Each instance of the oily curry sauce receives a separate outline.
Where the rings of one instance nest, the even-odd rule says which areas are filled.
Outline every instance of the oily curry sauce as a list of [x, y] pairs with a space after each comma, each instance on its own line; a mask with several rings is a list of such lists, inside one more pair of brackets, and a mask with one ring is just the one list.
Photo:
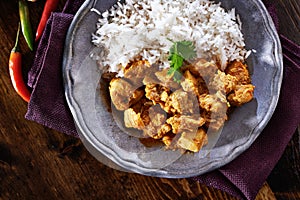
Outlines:
[[208, 142], [207, 135], [208, 130], [213, 131], [217, 131], [223, 126], [225, 121], [228, 120], [229, 111], [252, 100], [255, 87], [251, 83], [251, 79], [247, 65], [239, 61], [234, 61], [228, 64], [223, 72], [215, 62], [202, 59], [197, 59], [191, 63], [186, 63], [181, 67], [180, 71], [182, 75], [180, 81], [174, 81], [172, 74], [168, 74], [168, 69], [160, 69], [159, 65], [150, 65], [149, 62], [143, 60], [135, 61], [126, 66], [124, 70], [124, 77], [114, 77], [109, 79], [109, 93], [112, 104], [118, 110], [124, 112], [124, 123], [127, 128], [133, 128], [141, 131], [141, 138], [149, 137], [151, 139], [141, 139], [142, 143], [149, 141], [154, 144], [158, 143], [163, 143], [168, 149], [175, 149], [179, 148], [193, 152], [198, 152]]

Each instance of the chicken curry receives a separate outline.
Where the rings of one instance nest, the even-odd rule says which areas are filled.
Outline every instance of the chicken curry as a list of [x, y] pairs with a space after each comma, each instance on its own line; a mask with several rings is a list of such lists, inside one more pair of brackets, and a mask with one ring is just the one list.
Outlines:
[[239, 61], [234, 61], [228, 64], [225, 70], [221, 70], [217, 63], [203, 59], [197, 59], [190, 63], [184, 63], [180, 70], [182, 75], [180, 81], [174, 81], [173, 77], [168, 73], [168, 69], [160, 69], [159, 65], [150, 65], [148, 61], [142, 60], [132, 62], [125, 67], [123, 77], [115, 77], [110, 81], [109, 90], [111, 101], [114, 107], [124, 113], [124, 123], [127, 128], [133, 128], [141, 131], [141, 137], [148, 137], [162, 141], [165, 146], [170, 149], [182, 149], [197, 153], [202, 147], [208, 143], [208, 130], [217, 131], [221, 128], [228, 119], [229, 111], [250, 101], [253, 99], [254, 87], [252, 84], [247, 65]]

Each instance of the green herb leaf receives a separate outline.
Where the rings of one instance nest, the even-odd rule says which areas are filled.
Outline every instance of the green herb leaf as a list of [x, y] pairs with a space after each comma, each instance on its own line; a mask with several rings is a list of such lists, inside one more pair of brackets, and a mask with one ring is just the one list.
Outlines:
[[175, 69], [176, 68], [170, 68], [168, 71], [167, 75], [169, 76], [173, 76], [173, 80], [178, 83], [180, 83], [180, 81], [182, 77], [182, 75], [180, 71]]
[[180, 70], [180, 68], [183, 64], [184, 60], [190, 60], [196, 57], [196, 54], [195, 47], [191, 41], [181, 41], [177, 42], [174, 42], [169, 51], [169, 56], [168, 60], [170, 61], [170, 68], [168, 72], [168, 76], [172, 74], [175, 81], [178, 82], [179, 82], [182, 76]]

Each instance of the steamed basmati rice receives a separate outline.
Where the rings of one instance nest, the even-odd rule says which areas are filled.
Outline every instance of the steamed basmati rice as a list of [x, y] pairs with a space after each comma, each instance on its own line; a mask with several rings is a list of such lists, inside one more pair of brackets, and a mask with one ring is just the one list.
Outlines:
[[233, 9], [227, 12], [221, 5], [208, 0], [126, 0], [126, 3], [118, 3], [109, 10], [102, 13], [97, 24], [97, 31], [93, 35], [92, 41], [95, 45], [103, 47], [105, 53], [100, 64], [107, 67], [110, 72], [118, 72], [119, 77], [123, 74], [122, 69], [131, 61], [137, 59], [149, 60], [150, 64], [159, 63], [161, 68], [169, 68], [168, 53], [173, 41], [192, 41], [196, 47], [197, 57], [215, 61], [220, 63], [223, 70], [227, 63], [234, 60], [244, 61], [249, 52], [245, 49], [245, 45], [243, 35], [241, 31], [241, 24]]

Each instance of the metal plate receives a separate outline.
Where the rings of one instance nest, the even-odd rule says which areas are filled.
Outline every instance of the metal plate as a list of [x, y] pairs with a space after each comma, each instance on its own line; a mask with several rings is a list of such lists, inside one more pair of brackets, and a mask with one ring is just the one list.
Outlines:
[[220, 5], [226, 9], [235, 8], [236, 12], [240, 17], [242, 22], [242, 31], [244, 35], [247, 49], [255, 49], [257, 53], [252, 53], [247, 59], [247, 63], [251, 71], [252, 83], [256, 86], [253, 101], [237, 109], [230, 115], [230, 119], [226, 122], [219, 136], [210, 136], [208, 146], [198, 153], [188, 154], [182, 154], [178, 151], [166, 151], [160, 147], [145, 147], [137, 138], [124, 134], [123, 130], [118, 126], [112, 115], [108, 110], [108, 106], [105, 97], [106, 93], [101, 90], [99, 81], [101, 74], [95, 61], [89, 55], [98, 49], [91, 42], [91, 34], [95, 32], [98, 15], [89, 9], [95, 8], [101, 12], [110, 8], [116, 2], [111, 0], [87, 0], [76, 15], [68, 32], [65, 48], [63, 67], [64, 82], [66, 99], [73, 115], [79, 135], [87, 149], [101, 162], [111, 167], [121, 170], [159, 177], [179, 178], [195, 176], [202, 174], [227, 164], [247, 149], [259, 135], [270, 119], [275, 109], [279, 95], [283, 72], [281, 47], [275, 27], [262, 2], [258, 0], [222, 0]]

